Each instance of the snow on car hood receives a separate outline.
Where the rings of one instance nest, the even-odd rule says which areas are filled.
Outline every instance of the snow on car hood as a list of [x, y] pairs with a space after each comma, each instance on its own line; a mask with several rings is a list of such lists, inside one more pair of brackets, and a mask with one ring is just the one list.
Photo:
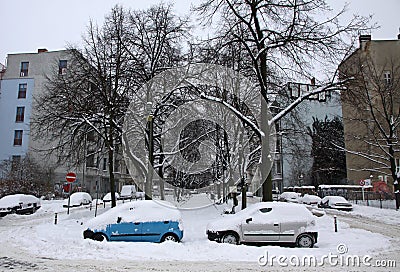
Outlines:
[[[251, 218], [253, 223], [274, 223], [303, 222], [309, 225], [313, 225], [315, 221], [314, 217], [308, 209], [302, 205], [293, 203], [264, 202], [254, 204], [243, 210], [233, 215], [226, 215], [222, 218], [209, 223], [206, 230], [215, 231], [232, 230], [237, 231], [240, 229], [240, 225], [246, 222], [246, 219]], [[264, 208], [272, 208], [272, 210], [266, 214], [263, 215], [259, 210]]]
[[40, 205], [40, 200], [34, 196], [32, 195], [19, 194], [16, 194], [12, 195], [7, 195], [0, 199], [0, 208], [5, 208], [10, 207], [17, 206], [22, 202], [23, 204], [32, 203], [36, 203]]
[[145, 222], [168, 221], [179, 221], [179, 229], [183, 230], [183, 228], [180, 211], [170, 203], [165, 201], [139, 200], [125, 203], [113, 208], [106, 212], [86, 222], [85, 227], [92, 229], [105, 229], [107, 225], [117, 223], [118, 216], [122, 218], [120, 222]]

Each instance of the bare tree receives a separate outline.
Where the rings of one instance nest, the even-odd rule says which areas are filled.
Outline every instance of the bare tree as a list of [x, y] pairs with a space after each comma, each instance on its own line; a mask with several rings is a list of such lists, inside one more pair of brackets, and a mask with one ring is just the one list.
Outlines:
[[128, 72], [130, 67], [127, 52], [123, 44], [127, 39], [126, 26], [125, 26], [127, 14], [122, 8], [117, 5], [105, 19], [104, 25], [100, 28], [91, 22], [88, 28], [84, 41], [83, 49], [69, 48], [68, 71], [64, 74], [56, 73], [48, 79], [46, 92], [38, 98], [37, 105], [39, 106], [38, 113], [34, 118], [33, 126], [36, 126], [37, 137], [45, 138], [54, 143], [51, 148], [45, 151], [56, 154], [60, 162], [68, 161], [73, 165], [80, 165], [86, 161], [87, 147], [86, 140], [88, 133], [95, 133], [97, 141], [97, 146], [94, 152], [104, 152], [108, 159], [108, 169], [112, 199], [112, 206], [116, 206], [115, 197], [114, 158], [116, 146], [120, 144], [121, 125], [128, 102], [128, 94], [133, 88], [132, 77]]
[[[219, 18], [217, 34], [215, 38], [221, 40], [221, 46], [234, 43], [239, 44], [245, 49], [248, 56], [251, 60], [251, 66], [253, 70], [253, 77], [257, 79], [263, 102], [262, 112], [264, 117], [276, 89], [271, 87], [278, 85], [271, 79], [272, 71], [278, 72], [282, 77], [283, 82], [290, 78], [301, 79], [310, 79], [313, 65], [335, 63], [348, 52], [350, 45], [343, 42], [365, 27], [366, 19], [354, 16], [346, 25], [339, 24], [339, 18], [344, 14], [345, 9], [324, 19], [317, 18], [316, 14], [325, 14], [330, 10], [324, 0], [266, 1], [253, 0], [249, 1], [241, 0], [207, 0], [197, 8], [203, 22], [207, 25], [212, 23], [215, 19]], [[330, 72], [330, 79], [320, 82], [320, 87], [302, 95], [297, 99], [289, 103], [268, 122], [263, 122], [259, 128], [263, 137], [263, 147], [261, 161], [262, 178], [266, 181], [263, 185], [263, 200], [272, 201], [272, 186], [271, 175], [267, 172], [269, 145], [265, 135], [268, 135], [268, 126], [285, 116], [304, 100], [315, 94], [340, 87], [340, 82], [335, 82], [336, 72]]]
[[147, 81], [163, 70], [178, 63], [181, 58], [180, 48], [178, 43], [183, 36], [187, 34], [186, 21], [174, 15], [171, 10], [171, 6], [161, 4], [142, 11], [133, 11], [125, 10], [119, 6], [114, 7], [111, 12], [106, 18], [103, 26], [99, 27], [91, 22], [84, 37], [82, 50], [71, 46], [69, 50], [68, 71], [61, 76], [57, 73], [48, 79], [47, 90], [37, 101], [39, 108], [38, 113], [34, 120], [38, 137], [48, 139], [52, 146], [45, 151], [51, 153], [56, 153], [60, 162], [68, 161], [73, 165], [81, 165], [86, 159], [88, 145], [86, 139], [89, 134], [95, 134], [96, 145], [91, 154], [104, 153], [108, 160], [108, 164], [112, 201], [112, 206], [115, 206], [115, 193], [114, 161], [118, 148], [121, 144], [122, 124], [130, 99], [135, 96], [135, 92]]

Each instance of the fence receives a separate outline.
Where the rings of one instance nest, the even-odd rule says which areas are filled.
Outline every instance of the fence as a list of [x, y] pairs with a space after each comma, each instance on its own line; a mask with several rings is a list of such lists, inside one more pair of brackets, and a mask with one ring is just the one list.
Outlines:
[[338, 190], [333, 194], [330, 192], [324, 191], [322, 197], [329, 195], [336, 195], [342, 196], [347, 199], [350, 203], [361, 205], [375, 207], [383, 209], [396, 209], [396, 203], [395, 198], [393, 193], [380, 192], [360, 191], [346, 191], [344, 190], [340, 191]]

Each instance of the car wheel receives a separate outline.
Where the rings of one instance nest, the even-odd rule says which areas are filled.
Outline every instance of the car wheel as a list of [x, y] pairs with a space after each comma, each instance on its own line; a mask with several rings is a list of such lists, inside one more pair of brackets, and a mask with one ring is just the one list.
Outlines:
[[178, 242], [179, 242], [179, 240], [177, 236], [173, 234], [167, 234], [163, 236], [161, 240], [161, 242], [167, 241]]
[[92, 238], [93, 240], [102, 242], [103, 241], [107, 241], [107, 237], [102, 233], [97, 233], [95, 234], [94, 234]]
[[226, 233], [225, 236], [224, 234], [221, 240], [222, 243], [235, 244], [237, 245], [239, 243], [239, 239], [238, 239], [237, 235], [231, 232], [230, 233]]
[[300, 234], [297, 239], [296, 244], [298, 247], [305, 248], [312, 248], [314, 245], [314, 240], [312, 236], [308, 234]]

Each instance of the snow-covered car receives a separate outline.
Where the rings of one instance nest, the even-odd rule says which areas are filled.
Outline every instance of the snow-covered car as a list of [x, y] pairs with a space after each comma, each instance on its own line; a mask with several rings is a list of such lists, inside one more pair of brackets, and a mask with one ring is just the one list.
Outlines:
[[102, 199], [94, 199], [93, 198], [92, 203], [93, 206], [98, 205], [103, 205], [104, 203]]
[[138, 199], [145, 199], [145, 192], [139, 192], [139, 191], [135, 193], [135, 198]]
[[[112, 195], [110, 191], [109, 193], [108, 193], [103, 197], [103, 201], [106, 202], [110, 202], [111, 200]], [[115, 198], [117, 201], [120, 197], [120, 196], [116, 191], [115, 193]]]
[[76, 192], [72, 194], [71, 193], [70, 200], [66, 199], [65, 199], [63, 203], [63, 207], [68, 207], [68, 203], [69, 205], [69, 207], [75, 207], [83, 205], [87, 205], [91, 203], [92, 202], [92, 198], [88, 193], [84, 192]]
[[15, 194], [11, 195], [7, 195], [0, 199], [0, 218], [8, 214], [13, 214], [11, 213], [20, 214], [32, 214], [38, 210], [41, 206], [40, 199], [32, 195], [22, 194]]
[[300, 194], [295, 192], [283, 192], [279, 197], [279, 201], [289, 202], [298, 203], [299, 201]]
[[208, 224], [206, 233], [209, 240], [226, 243], [236, 244], [245, 243], [277, 243], [294, 244], [299, 247], [312, 247], [317, 243], [318, 233], [315, 228], [315, 219], [309, 210], [303, 205], [292, 203], [270, 202], [263, 202], [254, 204], [239, 212], [233, 215], [226, 216]]
[[319, 196], [315, 195], [305, 194], [304, 196], [300, 198], [300, 202], [304, 204], [313, 205], [318, 205], [316, 204], [320, 203], [321, 199]]
[[322, 199], [318, 205], [318, 207], [323, 208], [329, 208], [336, 209], [340, 210], [351, 211], [353, 208], [352, 204], [347, 201], [344, 197], [338, 196], [327, 196], [323, 198]]
[[135, 198], [136, 190], [136, 186], [134, 185], [126, 185], [122, 186], [120, 194], [120, 199], [122, 199], [122, 200]]
[[87, 229], [82, 233], [85, 239], [89, 238], [94, 240], [101, 241], [105, 240], [110, 241], [152, 242], [156, 242], [173, 241], [177, 242], [181, 240], [183, 236], [183, 226], [180, 212], [168, 202], [164, 201], [142, 200], [144, 201], [135, 201], [122, 204], [88, 221], [86, 225]]

